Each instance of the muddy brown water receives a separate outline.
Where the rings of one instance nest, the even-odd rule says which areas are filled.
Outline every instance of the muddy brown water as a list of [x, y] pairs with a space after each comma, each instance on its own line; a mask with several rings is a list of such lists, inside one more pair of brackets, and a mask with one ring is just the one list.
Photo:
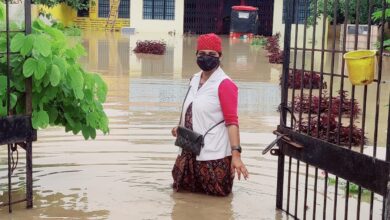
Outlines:
[[[276, 158], [269, 155], [261, 156], [261, 150], [275, 138], [272, 132], [280, 120], [276, 111], [280, 98], [279, 77], [282, 66], [268, 64], [265, 51], [260, 48], [250, 47], [246, 41], [223, 39], [224, 55], [222, 64], [224, 69], [237, 83], [240, 89], [239, 112], [243, 160], [251, 173], [248, 181], [235, 181], [232, 194], [225, 198], [213, 197], [189, 193], [176, 193], [171, 190], [171, 169], [177, 154], [177, 148], [173, 144], [174, 139], [170, 135], [170, 130], [178, 121], [180, 106], [190, 76], [198, 70], [195, 63], [195, 38], [145, 35], [120, 36], [116, 34], [96, 33], [86, 33], [82, 41], [90, 55], [81, 59], [88, 70], [100, 73], [107, 83], [109, 88], [107, 101], [105, 108], [110, 120], [110, 134], [105, 136], [99, 134], [96, 140], [84, 141], [81, 135], [76, 136], [65, 133], [63, 128], [52, 127], [38, 132], [38, 140], [33, 146], [34, 180], [34, 208], [26, 211], [23, 204], [14, 206], [14, 213], [9, 215], [6, 208], [0, 208], [0, 219], [26, 220], [31, 219], [222, 219], [287, 219], [286, 215], [275, 209], [276, 179]], [[165, 39], [168, 45], [167, 54], [163, 56], [137, 55], [131, 52], [138, 39]], [[13, 178], [14, 199], [22, 198], [24, 190], [24, 158], [22, 154]], [[0, 203], [6, 201], [7, 195], [6, 149], [3, 145], [0, 151]], [[375, 210], [376, 218], [381, 211], [378, 197]], [[310, 176], [309, 191], [309, 199], [313, 189], [312, 176]], [[362, 211], [367, 213], [368, 202], [364, 201], [362, 205]], [[343, 207], [343, 195], [340, 195], [339, 207]], [[319, 187], [318, 192], [324, 191]], [[319, 186], [323, 185], [320, 179]]]

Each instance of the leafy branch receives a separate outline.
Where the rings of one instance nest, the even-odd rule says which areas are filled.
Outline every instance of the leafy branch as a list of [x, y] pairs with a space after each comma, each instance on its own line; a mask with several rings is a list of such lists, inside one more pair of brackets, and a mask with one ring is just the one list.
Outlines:
[[[105, 134], [109, 132], [108, 125], [108, 119], [103, 109], [103, 104], [106, 100], [107, 86], [103, 80], [99, 75], [85, 71], [81, 66], [78, 59], [86, 53], [81, 43], [70, 47], [63, 32], [53, 27], [48, 26], [38, 19], [33, 24], [33, 33], [27, 36], [21, 33], [11, 36], [11, 42], [10, 49], [14, 54], [11, 56], [10, 63], [12, 69], [11, 88], [11, 106], [13, 114], [23, 114], [25, 110], [25, 87], [24, 83], [27, 78], [31, 77], [33, 82], [32, 95], [32, 123], [34, 128], [45, 128], [50, 125], [64, 126], [67, 132], [71, 131], [75, 134], [82, 132], [85, 139], [96, 137], [96, 130], [100, 130]], [[7, 100], [5, 91], [7, 62], [6, 56], [0, 56], [0, 116], [5, 116], [6, 112]], [[6, 52], [6, 37], [4, 32], [0, 36], [0, 52]]]

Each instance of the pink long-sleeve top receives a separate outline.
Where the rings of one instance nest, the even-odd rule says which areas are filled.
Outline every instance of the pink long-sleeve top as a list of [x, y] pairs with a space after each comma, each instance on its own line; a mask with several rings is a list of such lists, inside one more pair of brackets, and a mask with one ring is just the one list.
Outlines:
[[235, 83], [231, 80], [229, 79], [224, 79], [219, 86], [218, 91], [219, 98], [226, 126], [231, 125], [239, 125], [238, 120], [238, 88]]

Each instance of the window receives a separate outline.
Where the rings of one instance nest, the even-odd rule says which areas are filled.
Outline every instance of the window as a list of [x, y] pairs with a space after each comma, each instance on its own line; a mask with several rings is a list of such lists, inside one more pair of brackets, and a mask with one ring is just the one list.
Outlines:
[[[299, 13], [294, 15], [293, 22], [294, 24], [298, 23], [299, 24], [304, 24], [305, 22], [305, 12], [306, 14], [306, 20], [310, 15], [310, 2], [312, 1], [306, 0], [298, 0], [294, 2], [296, 2], [295, 9], [295, 13]], [[284, 24], [286, 19], [287, 13], [287, 8], [289, 4], [289, 1], [287, 0], [283, 0], [283, 22]], [[306, 3], [306, 8], [305, 6]]]
[[77, 16], [80, 17], [89, 17], [89, 9], [81, 9], [83, 10], [78, 10], [77, 12]]
[[130, 0], [120, 0], [120, 2], [118, 12], [118, 18], [130, 18]]
[[175, 0], [143, 0], [144, 5], [143, 6], [143, 19], [168, 20], [174, 20], [175, 16]]
[[110, 6], [110, 0], [98, 0], [98, 17], [108, 18], [107, 17], [109, 16]]

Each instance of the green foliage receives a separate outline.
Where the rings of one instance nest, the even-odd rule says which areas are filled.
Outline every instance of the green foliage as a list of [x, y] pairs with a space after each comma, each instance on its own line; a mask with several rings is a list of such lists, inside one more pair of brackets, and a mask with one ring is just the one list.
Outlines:
[[256, 46], [265, 46], [267, 42], [267, 41], [266, 37], [262, 36], [257, 36], [253, 38], [251, 44], [251, 45]]
[[[359, 186], [351, 182], [349, 184], [349, 193], [353, 195], [354, 194], [358, 194], [359, 192]], [[328, 185], [330, 185], [331, 186], [336, 184], [336, 179], [331, 177], [329, 177], [328, 180]], [[340, 182], [338, 183], [339, 187], [342, 187], [345, 191], [346, 187], [346, 183], [344, 182]], [[370, 192], [369, 190], [362, 188], [361, 187], [361, 192], [364, 194], [369, 194]]]
[[[383, 9], [381, 6], [379, 9], [375, 11], [372, 15], [372, 19], [377, 22], [381, 22], [383, 14]], [[390, 17], [390, 9], [388, 8], [390, 3], [390, 0], [386, 0], [386, 2], [388, 5], [385, 11], [385, 18], [387, 21]]]
[[4, 2], [0, 2], [0, 21], [4, 21], [6, 18], [5, 19], [6, 15], [6, 10]]
[[[383, 10], [377, 10], [379, 11], [375, 11], [372, 15], [372, 19], [377, 22], [381, 22], [383, 13]], [[386, 19], [390, 18], [390, 10], [388, 7], [385, 11], [385, 17]]]
[[[44, 128], [50, 125], [55, 125], [64, 126], [66, 131], [71, 131], [75, 134], [82, 132], [85, 139], [96, 137], [96, 130], [100, 130], [105, 134], [109, 132], [108, 125], [108, 119], [103, 109], [102, 103], [105, 102], [107, 91], [107, 85], [99, 75], [87, 72], [82, 67], [78, 60], [82, 56], [86, 53], [81, 43], [71, 47], [67, 42], [65, 35], [60, 30], [46, 25], [41, 21], [38, 20], [33, 23], [33, 33], [27, 36], [21, 33], [12, 36], [10, 48], [16, 54], [11, 57], [12, 76], [10, 85], [12, 93], [11, 98], [11, 106], [13, 114], [23, 114], [25, 107], [24, 93], [25, 89], [24, 82], [26, 78], [31, 77], [33, 82], [32, 95], [32, 105], [33, 109], [32, 118], [32, 123], [34, 128]], [[6, 115], [5, 109], [7, 105], [6, 94], [6, 78], [4, 74], [6, 71], [6, 60], [4, 56], [0, 58], [0, 116]], [[0, 35], [0, 50], [4, 51], [2, 42], [5, 41], [5, 34]]]
[[82, 32], [82, 30], [78, 27], [75, 25], [73, 25], [66, 27], [65, 26], [63, 23], [59, 22], [56, 22], [51, 26], [58, 29], [62, 31], [63, 31], [66, 36], [81, 36]]
[[383, 45], [386, 50], [390, 50], [390, 39], [388, 39], [384, 41], [384, 45]]
[[[372, 14], [372, 19], [377, 22], [381, 22], [383, 17], [383, 8], [376, 11]], [[389, 36], [385, 37], [384, 36], [383, 46], [385, 50], [390, 50], [390, 40]], [[390, 17], [390, 10], [388, 7], [389, 7], [388, 5], [386, 9], [385, 12], [385, 21], [389, 21]], [[380, 47], [380, 42], [377, 42], [377, 46], [379, 50]], [[386, 2], [389, 6], [390, 3], [390, 0], [386, 0]]]
[[[355, 23], [357, 18], [356, 7], [357, 0], [349, 0], [347, 6], [346, 0], [328, 0], [325, 8], [324, 0], [317, 0], [317, 19], [326, 12], [328, 17], [331, 22], [334, 22], [335, 18], [334, 7], [337, 3], [337, 9], [336, 16], [337, 14], [337, 19], [336, 23], [343, 23], [345, 19], [346, 15], [346, 10], [348, 7], [348, 23]], [[368, 24], [368, 19], [370, 15], [368, 14], [369, 10], [369, 1], [359, 1], [359, 5], [358, 9], [359, 15], [359, 24]], [[313, 24], [318, 21], [314, 19], [315, 7], [315, 1], [311, 1], [310, 6], [310, 15], [308, 18], [308, 24]], [[377, 11], [382, 11], [382, 0], [374, 0], [373, 6]], [[390, 0], [386, 0], [386, 1], [390, 1]]]
[[62, 3], [63, 3], [77, 10], [88, 9], [89, 7], [90, 1], [88, 0], [33, 0], [34, 5], [35, 4], [39, 4], [47, 6], [50, 8]]
[[[384, 41], [383, 44], [384, 49], [390, 51], [390, 39], [388, 39]], [[380, 43], [382, 42], [378, 41], [375, 45], [378, 50], [380, 49]]]
[[81, 29], [76, 26], [69, 26], [71, 27], [66, 27], [64, 31], [65, 35], [70, 36], [81, 36], [82, 32]]

